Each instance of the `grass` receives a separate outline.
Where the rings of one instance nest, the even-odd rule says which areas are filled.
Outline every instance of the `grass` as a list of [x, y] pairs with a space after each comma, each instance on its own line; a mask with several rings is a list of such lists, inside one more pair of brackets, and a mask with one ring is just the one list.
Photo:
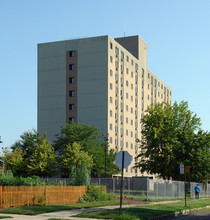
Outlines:
[[8, 216], [0, 216], [0, 220], [1, 219], [13, 218], [14, 217]]
[[[210, 199], [205, 199], [201, 200], [194, 200], [188, 201], [187, 206], [186, 208], [185, 205], [184, 201], [179, 202], [175, 203], [162, 204], [152, 205], [146, 205], [137, 207], [125, 208], [122, 209], [123, 214], [127, 216], [127, 219], [137, 219], [146, 220], [151, 217], [156, 216], [157, 216], [178, 212], [185, 209], [191, 209], [196, 208], [205, 207], [210, 204]], [[112, 219], [122, 219], [119, 215], [119, 209], [116, 209], [112, 210], [106, 210], [94, 212], [90, 212], [86, 213], [84, 212], [78, 215], [75, 216], [78, 217], [95, 218]]]
[[40, 206], [30, 206], [12, 207], [0, 210], [0, 213], [21, 214], [24, 215], [36, 215], [51, 212], [65, 210], [79, 209], [86, 208], [90, 208], [104, 206], [115, 205], [119, 205], [119, 202], [113, 201], [93, 201], [95, 202], [84, 203], [66, 204]]

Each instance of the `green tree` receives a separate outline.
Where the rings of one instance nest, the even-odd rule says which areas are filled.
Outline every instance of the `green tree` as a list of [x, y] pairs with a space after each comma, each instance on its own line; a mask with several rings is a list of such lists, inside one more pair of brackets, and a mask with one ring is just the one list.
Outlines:
[[4, 154], [3, 159], [7, 170], [11, 170], [13, 174], [13, 175], [17, 176], [21, 176], [25, 171], [25, 167], [26, 163], [24, 160], [25, 153], [19, 148], [17, 148], [12, 152], [7, 149], [4, 152]]
[[27, 171], [30, 175], [45, 176], [43, 177], [51, 175], [54, 173], [55, 173], [55, 166], [57, 162], [56, 160], [57, 156], [55, 155], [54, 148], [52, 147], [50, 142], [45, 138], [43, 138], [40, 142], [36, 144], [36, 149], [35, 149], [33, 154], [28, 158]]
[[93, 148], [89, 149], [89, 153], [93, 156], [94, 163], [91, 172], [92, 177], [103, 177], [105, 173], [105, 149], [106, 151], [106, 173], [109, 177], [109, 175], [117, 174], [121, 171], [120, 170], [114, 162], [115, 162], [115, 159], [116, 153], [113, 149], [109, 149], [108, 145], [106, 150], [106, 147], [104, 142], [102, 142], [101, 145], [101, 147], [91, 147]]
[[[61, 131], [60, 135], [57, 135], [54, 143], [54, 147], [60, 156], [61, 161], [62, 161], [63, 155], [68, 145], [72, 146], [72, 145], [75, 141], [81, 145], [81, 150], [87, 153], [93, 158], [93, 165], [91, 171], [91, 175], [95, 177], [99, 177], [103, 175], [104, 175], [105, 153], [104, 145], [104, 141], [102, 141], [102, 135], [95, 126], [84, 125], [82, 124], [70, 123], [72, 124], [67, 124], [66, 127], [61, 127]], [[114, 150], [107, 150], [107, 174], [110, 174], [109, 175], [118, 173], [119, 171], [118, 167], [114, 164], [115, 157], [115, 153]]]
[[90, 170], [93, 165], [93, 161], [92, 156], [88, 155], [88, 153], [82, 150], [82, 147], [80, 143], [78, 143], [74, 142], [71, 146], [69, 143], [64, 151], [62, 162], [63, 168], [63, 169], [70, 177], [72, 180], [72, 184], [75, 185], [86, 185], [89, 183], [90, 177]]
[[38, 132], [34, 129], [27, 131], [23, 133], [20, 137], [20, 140], [14, 143], [11, 147], [11, 148], [13, 151], [17, 148], [21, 149], [24, 154], [24, 159], [26, 159], [30, 157], [34, 152], [36, 148], [36, 144], [40, 142], [43, 138], [47, 138], [42, 136], [41, 136], [39, 132]]
[[[173, 106], [171, 106], [167, 103], [163, 103], [149, 106], [144, 117], [141, 121], [143, 128], [142, 132], [143, 140], [141, 140], [141, 153], [136, 157], [140, 160], [136, 164], [143, 172], [145, 171], [153, 174], [157, 174], [161, 177], [165, 179], [181, 179], [184, 177], [179, 174], [179, 166], [181, 163], [192, 166], [192, 159], [195, 147], [196, 132], [200, 127], [200, 118], [195, 114], [189, 110], [187, 102], [182, 101], [179, 105], [175, 102]], [[197, 151], [202, 151], [202, 147], [199, 144]]]
[[99, 144], [99, 140], [98, 138], [102, 137], [102, 134], [98, 132], [98, 130], [95, 126], [91, 126], [82, 124], [70, 123], [72, 124], [66, 124], [66, 126], [61, 126], [61, 131], [59, 135], [56, 135], [56, 139], [54, 142], [54, 146], [55, 150], [61, 154], [63, 153], [66, 148], [66, 147], [69, 143], [71, 145], [75, 142], [81, 143], [82, 149], [88, 151], [89, 148], [100, 145]]

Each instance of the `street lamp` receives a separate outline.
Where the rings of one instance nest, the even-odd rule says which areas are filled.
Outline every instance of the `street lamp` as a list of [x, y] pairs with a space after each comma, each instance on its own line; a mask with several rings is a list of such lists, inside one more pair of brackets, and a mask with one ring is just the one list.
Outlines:
[[107, 152], [108, 142], [109, 138], [108, 140], [108, 133], [107, 136], [104, 136], [105, 146], [105, 179], [106, 177], [106, 170], [107, 172], [106, 162]]

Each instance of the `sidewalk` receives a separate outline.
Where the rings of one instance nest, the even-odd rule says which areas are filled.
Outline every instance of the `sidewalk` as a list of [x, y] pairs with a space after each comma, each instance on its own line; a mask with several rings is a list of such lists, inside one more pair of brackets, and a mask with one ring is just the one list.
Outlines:
[[[116, 206], [108, 206], [92, 208], [84, 209], [80, 209], [68, 210], [53, 212], [41, 214], [35, 216], [27, 215], [9, 214], [4, 214], [0, 213], [0, 216], [9, 216], [13, 217], [14, 220], [46, 220], [50, 218], [70, 219], [84, 220], [84, 218], [80, 218], [72, 217], [73, 216], [81, 213], [85, 211], [85, 212], [89, 212], [102, 210], [113, 209], [119, 208], [119, 205], [114, 205]], [[149, 203], [148, 205], [160, 204], [173, 203], [181, 201], [179, 200], [174, 200], [176, 201], [171, 201], [153, 202]], [[130, 204], [128, 205], [122, 205], [122, 209], [123, 208], [138, 206], [142, 206], [146, 204], [137, 205], [139, 204]], [[88, 220], [91, 220], [89, 217]], [[96, 220], [95, 218], [92, 220]]]

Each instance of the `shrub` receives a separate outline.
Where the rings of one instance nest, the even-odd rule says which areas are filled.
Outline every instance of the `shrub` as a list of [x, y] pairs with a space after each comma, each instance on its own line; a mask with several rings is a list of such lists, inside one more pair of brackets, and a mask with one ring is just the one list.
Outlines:
[[84, 202], [101, 201], [106, 201], [110, 199], [110, 198], [106, 193], [105, 191], [104, 193], [104, 187], [98, 186], [88, 186], [87, 189], [87, 191], [82, 198], [80, 198], [78, 202], [82, 203]]

